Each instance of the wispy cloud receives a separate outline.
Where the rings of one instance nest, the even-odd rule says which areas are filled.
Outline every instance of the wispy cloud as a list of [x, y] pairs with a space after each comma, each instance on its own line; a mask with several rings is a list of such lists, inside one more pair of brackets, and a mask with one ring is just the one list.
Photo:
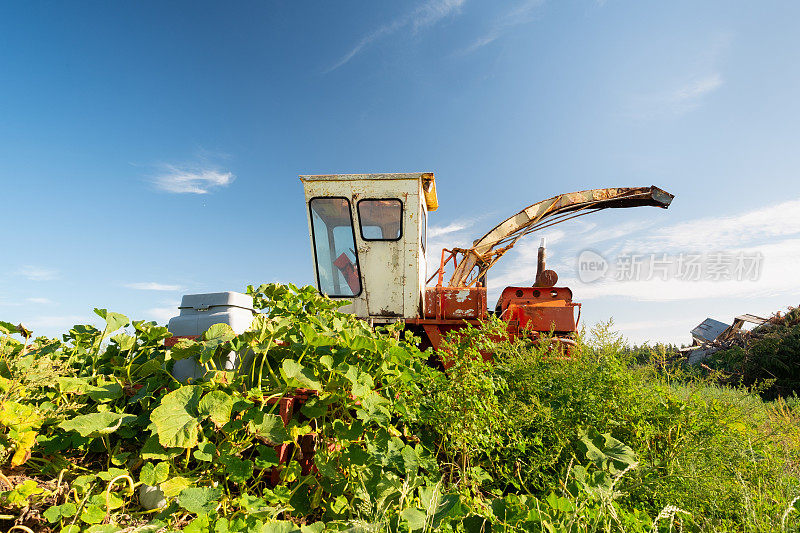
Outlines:
[[44, 305], [51, 305], [53, 304], [52, 300], [49, 299], [44, 297], [31, 297], [26, 299], [26, 301], [33, 304]]
[[62, 315], [58, 316], [39, 316], [31, 320], [23, 321], [23, 325], [29, 329], [33, 330], [34, 334], [55, 335], [59, 332], [63, 332], [77, 324], [98, 324], [97, 317], [90, 317], [83, 315]]
[[462, 231], [473, 226], [475, 221], [457, 221], [444, 226], [439, 226], [433, 225], [428, 228], [427, 236], [432, 239], [445, 235]]
[[636, 96], [633, 100], [631, 106], [631, 114], [637, 118], [651, 118], [673, 116], [679, 116], [699, 107], [706, 97], [724, 85], [724, 81], [721, 74], [717, 72], [711, 72], [686, 80], [667, 90], [645, 95]]
[[544, 0], [525, 0], [503, 14], [494, 21], [489, 30], [475, 40], [468, 46], [462, 50], [462, 54], [468, 54], [493, 42], [515, 27], [532, 21], [534, 17], [534, 11], [544, 3]]
[[404, 28], [409, 28], [413, 33], [434, 25], [443, 19], [458, 12], [466, 0], [428, 0], [409, 13], [377, 28], [365, 35], [350, 51], [345, 54], [336, 62], [323, 72], [327, 73], [331, 72], [343, 66], [375, 41], [392, 34]]
[[19, 268], [17, 273], [33, 281], [50, 281], [58, 278], [60, 275], [59, 271], [55, 269], [31, 265], [26, 265]]
[[235, 177], [231, 172], [208, 166], [179, 166], [168, 164], [162, 166], [162, 172], [152, 180], [156, 188], [165, 192], [183, 194], [207, 194], [213, 190], [229, 186], [234, 181]]
[[712, 37], [704, 48], [695, 51], [681, 63], [682, 72], [670, 73], [671, 79], [661, 82], [658, 88], [632, 95], [627, 105], [629, 117], [640, 119], [667, 118], [680, 116], [699, 107], [714, 93], [724, 86], [725, 80], [719, 67], [720, 60], [729, 48], [733, 38], [730, 33], [721, 33]]
[[693, 220], [670, 225], [652, 232], [646, 237], [635, 238], [626, 243], [625, 250], [646, 251], [661, 249], [692, 251], [712, 247], [719, 249], [724, 248], [738, 247], [756, 242], [762, 242], [770, 238], [800, 234], [800, 198], [767, 206], [736, 215], [701, 217]]
[[179, 285], [158, 283], [159, 282], [138, 282], [132, 283], [125, 284], [125, 287], [132, 289], [138, 290], [161, 291], [180, 291], [183, 287]]
[[178, 314], [178, 303], [173, 306], [167, 306], [151, 308], [144, 311], [144, 316], [146, 320], [153, 320], [160, 324], [166, 324], [170, 319]]

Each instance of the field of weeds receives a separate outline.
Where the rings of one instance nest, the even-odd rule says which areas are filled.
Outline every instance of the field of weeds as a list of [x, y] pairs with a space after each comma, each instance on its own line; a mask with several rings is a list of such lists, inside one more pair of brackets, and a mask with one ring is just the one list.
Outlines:
[[[608, 325], [583, 335], [571, 359], [553, 358], [547, 343], [495, 342], [501, 323], [492, 323], [451, 336], [442, 355], [453, 363], [446, 374], [429, 367], [414, 338], [395, 326], [373, 330], [309, 288], [272, 284], [248, 289], [261, 312], [247, 332], [237, 336], [226, 326], [214, 326], [200, 339], [165, 348], [166, 328], [99, 309], [106, 327], [75, 326], [60, 339], [37, 338], [25, 329], [0, 321], [0, 515], [4, 529], [18, 531], [185, 531], [189, 532], [450, 531], [478, 532], [689, 531], [769, 532], [798, 530], [800, 522], [800, 408], [794, 398], [763, 401], [757, 390], [730, 388], [662, 361], [641, 364]], [[186, 385], [171, 376], [172, 364], [185, 357], [197, 358], [205, 374]], [[218, 363], [232, 350], [240, 355], [237, 369], [224, 371]], [[480, 352], [493, 353], [493, 361], [485, 362]]]

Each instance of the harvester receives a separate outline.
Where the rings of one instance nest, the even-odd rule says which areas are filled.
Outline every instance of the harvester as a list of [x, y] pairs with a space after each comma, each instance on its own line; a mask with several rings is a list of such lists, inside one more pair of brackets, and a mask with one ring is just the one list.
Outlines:
[[605, 188], [562, 194], [531, 205], [503, 221], [473, 243], [469, 248], [446, 248], [442, 250], [438, 269], [428, 278], [426, 270], [428, 213], [439, 208], [433, 172], [383, 174], [300, 175], [304, 188], [317, 288], [331, 298], [351, 301], [342, 309], [374, 324], [402, 321], [421, 336], [423, 345], [438, 348], [447, 332], [483, 322], [492, 311], [506, 322], [509, 335], [536, 335], [547, 332], [563, 343], [570, 344], [576, 332], [580, 316], [580, 304], [573, 301], [572, 291], [566, 287], [556, 287], [558, 276], [554, 271], [546, 269], [544, 239], [539, 249], [537, 273], [530, 286], [513, 286], [504, 288], [495, 307], [490, 311], [487, 304], [487, 272], [524, 236], [559, 223], [604, 209], [649, 206], [668, 208], [674, 196], [657, 187]]
[[[471, 325], [478, 326], [493, 312], [506, 322], [509, 336], [535, 337], [547, 332], [563, 345], [573, 345], [581, 310], [569, 287], [557, 287], [558, 274], [546, 268], [544, 241], [539, 249], [537, 273], [531, 285], [505, 287], [492, 311], [487, 306], [487, 272], [525, 235], [602, 209], [646, 206], [668, 208], [674, 196], [657, 187], [605, 188], [563, 194], [535, 203], [511, 216], [474, 241], [470, 248], [443, 248], [438, 269], [428, 278], [426, 262], [428, 213], [438, 208], [434, 173], [395, 173], [383, 174], [302, 175], [317, 289], [332, 299], [348, 301], [341, 309], [375, 325], [401, 321], [422, 338], [421, 348], [439, 348], [446, 333]], [[183, 337], [197, 337], [215, 323], [227, 323], [239, 334], [250, 325], [254, 313], [252, 297], [236, 292], [217, 293], [184, 295], [179, 315], [169, 320], [170, 345]], [[175, 372], [179, 379], [201, 375], [201, 368], [190, 360], [176, 362]], [[234, 368], [234, 358], [224, 366]]]

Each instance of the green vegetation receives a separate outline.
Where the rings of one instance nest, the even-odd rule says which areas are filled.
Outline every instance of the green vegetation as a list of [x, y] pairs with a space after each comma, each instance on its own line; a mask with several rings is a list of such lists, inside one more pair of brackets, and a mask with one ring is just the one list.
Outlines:
[[727, 380], [733, 383], [746, 386], [760, 386], [763, 390], [763, 395], [768, 398], [796, 396], [800, 391], [800, 308], [790, 308], [785, 315], [777, 314], [764, 324], [753, 329], [751, 333], [743, 338], [742, 345], [716, 352], [708, 362], [711, 367], [721, 370], [727, 374]]
[[[248, 289], [261, 313], [247, 332], [236, 336], [227, 326], [212, 326], [203, 338], [166, 348], [167, 329], [99, 309], [107, 327], [76, 326], [61, 340], [36, 338], [25, 330], [0, 321], [0, 518], [7, 529], [16, 524], [37, 531], [95, 532], [181, 530], [190, 532], [449, 531], [477, 532], [688, 531], [796, 531], [800, 522], [800, 408], [781, 399], [766, 402], [748, 390], [720, 387], [656, 360], [645, 365], [606, 325], [584, 336], [570, 358], [555, 358], [547, 342], [499, 341], [502, 323], [494, 322], [450, 336], [441, 356], [450, 365], [446, 374], [429, 367], [414, 338], [395, 326], [373, 330], [309, 288], [270, 284]], [[202, 379], [182, 385], [169, 374], [175, 360], [195, 356], [207, 371]], [[240, 355], [236, 371], [220, 370], [218, 363], [231, 350]], [[292, 414], [283, 408], [292, 397], [298, 400]]]

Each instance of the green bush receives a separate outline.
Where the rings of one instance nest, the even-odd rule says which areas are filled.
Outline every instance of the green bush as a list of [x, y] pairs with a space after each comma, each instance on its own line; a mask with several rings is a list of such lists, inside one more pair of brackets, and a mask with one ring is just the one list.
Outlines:
[[[99, 309], [107, 327], [75, 326], [60, 340], [38, 338], [8, 323], [0, 323], [0, 464], [14, 476], [0, 477], [0, 520], [41, 530], [92, 531], [181, 529], [191, 532], [232, 531], [455, 531], [644, 532], [682, 527], [689, 531], [777, 531], [797, 526], [800, 461], [800, 413], [793, 398], [768, 402], [745, 390], [719, 387], [665, 363], [666, 349], [655, 349], [649, 364], [642, 349], [630, 350], [607, 323], [580, 338], [568, 358], [547, 339], [507, 341], [501, 321], [451, 334], [438, 356], [448, 368], [443, 373], [425, 365], [431, 354], [418, 351], [417, 340], [396, 326], [371, 329], [310, 288], [272, 284], [247, 288], [261, 312], [249, 330], [238, 336], [225, 326], [214, 326], [200, 339], [166, 347], [167, 329]], [[175, 360], [195, 356], [202, 364], [206, 375], [190, 384], [179, 384], [170, 373]], [[280, 398], [308, 397], [286, 424], [279, 415]], [[238, 369], [223, 372], [215, 364], [231, 350], [241, 355]], [[316, 447], [312, 471], [302, 449], [311, 441]], [[148, 496], [164, 503], [154, 511], [142, 506]], [[278, 462], [279, 449], [289, 452], [286, 462]]]

